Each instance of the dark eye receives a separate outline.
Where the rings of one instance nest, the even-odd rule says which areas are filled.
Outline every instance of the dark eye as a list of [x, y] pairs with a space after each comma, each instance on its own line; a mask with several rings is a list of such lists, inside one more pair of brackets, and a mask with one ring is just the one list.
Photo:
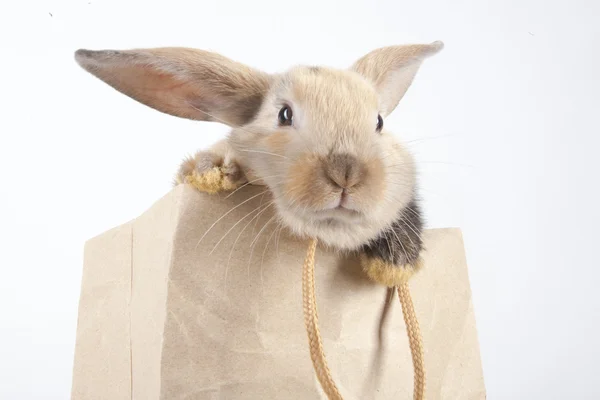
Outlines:
[[377, 118], [377, 122], [376, 131], [380, 133], [383, 127], [383, 119], [380, 114]]
[[284, 106], [279, 112], [278, 116], [279, 124], [283, 126], [291, 126], [293, 121], [293, 114], [292, 109], [288, 106]]

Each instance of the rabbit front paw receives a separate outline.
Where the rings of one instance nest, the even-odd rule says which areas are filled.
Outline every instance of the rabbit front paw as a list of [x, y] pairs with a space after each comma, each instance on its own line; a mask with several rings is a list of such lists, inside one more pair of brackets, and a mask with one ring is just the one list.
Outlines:
[[194, 157], [189, 157], [184, 160], [181, 165], [175, 179], [175, 184], [190, 184], [202, 192], [213, 193], [232, 190], [244, 184], [247, 180], [240, 165], [232, 158], [227, 159], [223, 156], [213, 151], [198, 151]]

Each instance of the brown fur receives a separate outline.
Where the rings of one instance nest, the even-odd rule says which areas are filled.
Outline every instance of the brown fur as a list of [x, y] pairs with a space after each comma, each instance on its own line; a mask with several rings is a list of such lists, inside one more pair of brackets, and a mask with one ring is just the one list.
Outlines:
[[350, 189], [364, 182], [368, 174], [368, 170], [365, 164], [352, 155], [350, 154], [331, 153], [329, 156], [323, 159], [323, 168], [327, 178], [329, 178], [334, 186], [338, 186], [345, 189]]
[[284, 179], [285, 185], [283, 195], [293, 207], [294, 203], [297, 207], [322, 207], [328, 199], [335, 195], [331, 191], [329, 186], [323, 176], [320, 159], [317, 157], [306, 154], [304, 157], [298, 159], [291, 167], [288, 176]]
[[290, 137], [284, 133], [286, 132], [276, 132], [265, 139], [265, 142], [270, 151], [275, 152], [279, 154], [285, 152], [286, 147], [290, 141]]

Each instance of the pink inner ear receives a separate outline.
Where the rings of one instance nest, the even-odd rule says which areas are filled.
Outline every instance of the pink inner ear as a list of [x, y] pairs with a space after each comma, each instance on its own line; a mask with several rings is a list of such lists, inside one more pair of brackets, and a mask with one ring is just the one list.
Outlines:
[[101, 52], [77, 51], [76, 56], [78, 62], [83, 68], [115, 89], [145, 105], [162, 112], [179, 117], [194, 119], [203, 119], [199, 112], [188, 105], [189, 101], [195, 98], [197, 90], [191, 80], [186, 80], [176, 74], [162, 71], [148, 62], [144, 62], [134, 54], [122, 52]]
[[177, 78], [171, 74], [160, 72], [148, 67], [131, 66], [119, 68], [117, 73], [113, 72], [113, 86], [118, 90], [144, 104], [159, 111], [176, 116], [190, 119], [205, 120], [205, 114], [199, 112], [195, 108], [190, 106], [190, 103], [198, 101], [199, 95], [199, 90], [192, 81], [187, 81]]
[[76, 59], [82, 67], [120, 92], [156, 110], [176, 116], [195, 120], [214, 121], [237, 126], [245, 124], [255, 115], [270, 84], [270, 76], [211, 52], [184, 48], [160, 48], [122, 51], [96, 51], [80, 50], [76, 52]]

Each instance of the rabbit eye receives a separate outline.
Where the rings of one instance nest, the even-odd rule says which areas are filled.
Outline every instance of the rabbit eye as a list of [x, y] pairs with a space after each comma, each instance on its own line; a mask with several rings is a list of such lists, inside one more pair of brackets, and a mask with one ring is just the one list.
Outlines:
[[380, 133], [383, 127], [383, 119], [380, 114], [379, 116], [378, 114], [377, 120], [376, 131]]
[[280, 109], [278, 116], [279, 124], [282, 126], [291, 126], [293, 121], [293, 114], [292, 110], [289, 106], [285, 106]]

